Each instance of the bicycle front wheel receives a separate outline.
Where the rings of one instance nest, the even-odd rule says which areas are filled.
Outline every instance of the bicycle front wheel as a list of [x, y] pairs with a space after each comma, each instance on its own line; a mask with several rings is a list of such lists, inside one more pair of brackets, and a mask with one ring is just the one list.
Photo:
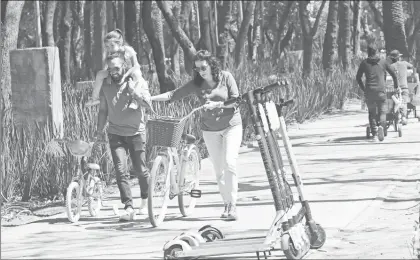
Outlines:
[[187, 153], [187, 159], [182, 168], [183, 169], [180, 173], [180, 177], [179, 182], [180, 192], [178, 196], [178, 201], [179, 207], [181, 214], [185, 217], [193, 213], [196, 203], [196, 198], [190, 197], [191, 190], [195, 190], [199, 189], [200, 156], [197, 146], [191, 146]]
[[66, 212], [69, 220], [73, 223], [77, 222], [79, 220], [81, 212], [81, 206], [78, 200], [79, 200], [79, 193], [81, 192], [81, 188], [78, 182], [71, 182], [67, 189], [66, 196]]
[[90, 189], [90, 193], [88, 199], [88, 206], [89, 212], [92, 217], [96, 217], [99, 213], [102, 207], [102, 203], [103, 189], [101, 181], [98, 177], [93, 177], [89, 187]]
[[162, 223], [165, 217], [169, 200], [170, 183], [169, 162], [169, 155], [158, 155], [155, 159], [153, 165], [150, 175], [148, 194], [148, 211], [149, 219], [153, 227], [157, 227]]

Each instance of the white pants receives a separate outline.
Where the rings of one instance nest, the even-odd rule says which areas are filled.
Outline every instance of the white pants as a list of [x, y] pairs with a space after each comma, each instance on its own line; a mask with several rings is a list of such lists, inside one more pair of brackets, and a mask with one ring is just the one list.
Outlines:
[[242, 124], [241, 124], [219, 131], [203, 131], [203, 137], [211, 160], [213, 164], [220, 193], [225, 204], [232, 203], [236, 205], [238, 189], [237, 166], [237, 161], [239, 150], [242, 140]]

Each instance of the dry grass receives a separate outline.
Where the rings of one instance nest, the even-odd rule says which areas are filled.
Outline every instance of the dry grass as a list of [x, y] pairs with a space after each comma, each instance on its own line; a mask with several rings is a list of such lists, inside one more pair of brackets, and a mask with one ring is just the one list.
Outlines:
[[[45, 127], [39, 126], [32, 128], [28, 127], [21, 132], [10, 125], [5, 150], [5, 171], [1, 177], [1, 190], [3, 199], [7, 201], [17, 197], [25, 201], [33, 197], [47, 197], [52, 198], [64, 194], [66, 187], [77, 170], [77, 160], [69, 154], [63, 145], [51, 142], [52, 136]], [[270, 75], [285, 76], [289, 79], [290, 84], [287, 88], [276, 91], [276, 98], [294, 99], [296, 103], [285, 110], [286, 122], [296, 121], [301, 122], [318, 116], [330, 108], [341, 108], [347, 98], [358, 93], [354, 79], [355, 73], [354, 69], [342, 74], [339, 70], [333, 71], [331, 76], [326, 78], [321, 70], [315, 66], [313, 75], [305, 80], [301, 78], [301, 70], [287, 75], [281, 75], [277, 68], [273, 67], [267, 62], [256, 65], [246, 64], [242, 68], [230, 70], [236, 79], [241, 93], [271, 83], [268, 78]], [[65, 85], [63, 89], [63, 104], [65, 131], [65, 136], [69, 138], [79, 138], [87, 141], [96, 127], [97, 108], [88, 109], [84, 107], [91, 90], [77, 90], [72, 86]], [[159, 102], [154, 103], [154, 108], [159, 114], [180, 117], [185, 115], [200, 104], [195, 97], [190, 97], [170, 104]], [[101, 147], [93, 153], [92, 160], [113, 167], [107, 147]], [[187, 125], [187, 131], [197, 136], [200, 141], [202, 136], [199, 127], [200, 118], [197, 114]], [[113, 171], [109, 171], [104, 177], [109, 183], [113, 178]], [[151, 91], [153, 95], [158, 93], [156, 84], [151, 84]], [[207, 153], [204, 145], [201, 141], [200, 148], [204, 157]], [[241, 113], [246, 123], [246, 110], [242, 109]], [[189, 77], [182, 77], [180, 82], [186, 82]], [[151, 148], [149, 146], [147, 150], [150, 155]]]

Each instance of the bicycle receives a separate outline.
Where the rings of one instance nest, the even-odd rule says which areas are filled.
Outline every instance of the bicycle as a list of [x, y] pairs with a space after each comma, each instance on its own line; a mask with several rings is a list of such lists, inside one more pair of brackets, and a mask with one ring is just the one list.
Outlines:
[[103, 195], [103, 186], [101, 180], [98, 176], [100, 175], [100, 166], [95, 163], [88, 163], [87, 159], [91, 154], [94, 144], [108, 144], [104, 141], [86, 142], [82, 140], [54, 139], [56, 141], [65, 143], [72, 155], [78, 157], [80, 167], [78, 171], [77, 176], [73, 176], [72, 180], [67, 188], [66, 195], [66, 210], [67, 216], [70, 222], [75, 223], [80, 219], [82, 206], [84, 206], [87, 202], [88, 209], [91, 216], [93, 217], [97, 216], [102, 207]]
[[[197, 138], [190, 134], [182, 134], [187, 119], [196, 112], [204, 108], [202, 106], [195, 109], [186, 116], [180, 119], [168, 117], [162, 117], [148, 120], [147, 126], [149, 137], [149, 142], [153, 147], [157, 146], [162, 147], [154, 161], [150, 174], [148, 195], [148, 210], [149, 220], [153, 227], [157, 227], [164, 221], [169, 201], [178, 195], [178, 204], [181, 214], [185, 217], [192, 213], [196, 204], [196, 199], [201, 197], [201, 192], [199, 189], [199, 173], [201, 160], [199, 151], [195, 143]], [[161, 206], [155, 198], [159, 194], [162, 199]], [[193, 173], [191, 180], [187, 181], [187, 172]], [[190, 197], [190, 202], [187, 201], [187, 197]]]

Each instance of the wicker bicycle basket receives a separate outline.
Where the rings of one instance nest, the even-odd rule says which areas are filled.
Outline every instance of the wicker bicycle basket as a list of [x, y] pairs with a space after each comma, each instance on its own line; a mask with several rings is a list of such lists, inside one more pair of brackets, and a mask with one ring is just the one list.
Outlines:
[[153, 146], [172, 147], [177, 147], [181, 140], [182, 135], [184, 128], [186, 120], [178, 119], [149, 119], [147, 123], [147, 128], [148, 140], [149, 144]]

